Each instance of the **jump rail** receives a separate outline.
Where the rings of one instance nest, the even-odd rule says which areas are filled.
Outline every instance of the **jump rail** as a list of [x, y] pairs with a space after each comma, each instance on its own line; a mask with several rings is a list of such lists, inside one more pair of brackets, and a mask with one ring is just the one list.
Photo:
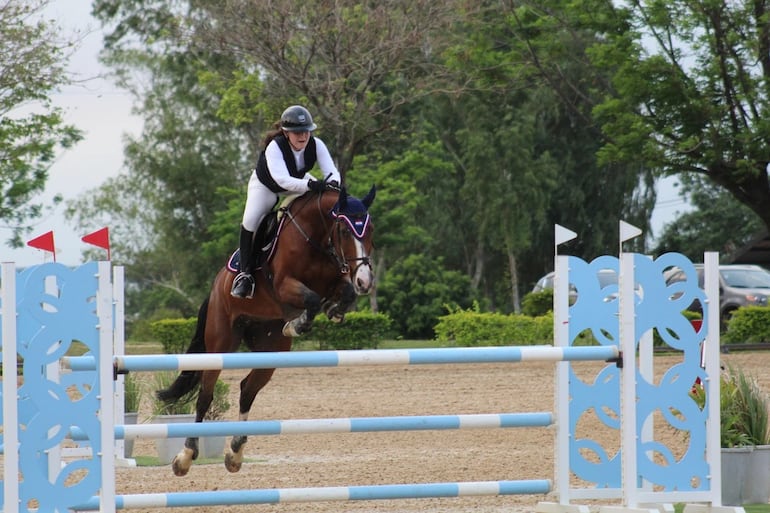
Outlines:
[[[150, 424], [115, 426], [115, 439], [156, 438], [178, 438], [212, 436], [237, 436], [299, 434], [339, 433], [401, 431], [482, 429], [491, 428], [539, 427], [547, 427], [553, 425], [553, 414], [548, 412], [528, 413], [478, 414], [456, 415], [369, 417], [351, 418], [301, 419], [266, 421], [239, 421], [208, 423]], [[88, 438], [80, 430], [72, 429], [73, 440], [84, 440]]]
[[[575, 347], [533, 346], [493, 346], [489, 347], [471, 347], [377, 350], [302, 351], [292, 352], [222, 353], [163, 355], [130, 355], [114, 357], [114, 369], [119, 374], [134, 371], [232, 370], [237, 369], [387, 365], [503, 363], [531, 361], [612, 361], [622, 364], [619, 348], [615, 346], [579, 346]], [[67, 357], [63, 359], [63, 365], [73, 370], [94, 370], [96, 365], [92, 357]]]
[[[186, 492], [122, 495], [115, 496], [117, 509], [211, 506], [223, 505], [274, 504], [278, 503], [332, 501], [405, 499], [414, 498], [439, 498], [468, 496], [536, 494], [545, 494], [551, 491], [551, 480], [519, 480], [517, 481], [495, 481], [407, 484], [334, 487], [269, 489], [261, 490], [230, 490], [203, 492]], [[90, 511], [99, 510], [99, 498], [95, 497], [85, 504], [77, 506], [77, 510]]]

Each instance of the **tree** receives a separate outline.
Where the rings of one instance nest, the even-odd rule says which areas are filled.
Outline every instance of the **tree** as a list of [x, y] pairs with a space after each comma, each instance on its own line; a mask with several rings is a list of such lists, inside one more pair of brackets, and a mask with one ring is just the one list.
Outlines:
[[[529, 52], [528, 61], [562, 97], [566, 106], [588, 100], [603, 137], [599, 157], [603, 163], [628, 163], [647, 166], [660, 175], [699, 174], [726, 190], [755, 213], [770, 229], [770, 182], [767, 175], [770, 158], [770, 122], [767, 114], [770, 109], [770, 8], [765, 1], [743, 2], [694, 2], [683, 0], [636, 0], [620, 3], [591, 0], [572, 2], [524, 2], [509, 11], [523, 27], [532, 27], [525, 20], [535, 20], [533, 25], [561, 32], [564, 38], [560, 47], [579, 46], [581, 58], [597, 70], [594, 80], [580, 81], [564, 73], [550, 58], [554, 38], [539, 39], [523, 30]], [[580, 37], [587, 29], [597, 35], [588, 44]]]
[[[127, 280], [139, 293], [127, 297], [133, 312], [148, 312], [151, 298], [186, 315], [194, 315], [217, 271], [226, 261], [228, 249], [220, 245], [217, 252], [200, 250], [211, 240], [209, 227], [219, 212], [227, 209], [229, 198], [213, 193], [221, 186], [238, 188], [241, 193], [241, 209], [247, 180], [251, 172], [254, 152], [244, 131], [222, 121], [217, 115], [219, 99], [199, 78], [211, 69], [228, 64], [215, 56], [199, 54], [193, 59], [183, 52], [169, 52], [163, 55], [154, 55], [143, 52], [116, 52], [109, 56], [120, 70], [133, 69], [120, 83], [133, 91], [142, 102], [136, 110], [145, 117], [144, 131], [140, 136], [128, 138], [124, 152], [127, 171], [69, 205], [67, 214], [85, 230], [98, 220], [114, 227], [116, 246], [114, 254], [116, 260], [128, 265]], [[232, 220], [231, 229], [234, 238], [239, 222], [237, 218]]]
[[343, 177], [351, 167], [355, 156], [379, 138], [393, 140], [399, 133], [393, 131], [394, 120], [401, 111], [418, 99], [444, 88], [442, 69], [436, 60], [451, 35], [452, 25], [458, 18], [456, 1], [438, 2], [427, 0], [398, 0], [385, 3], [350, 0], [331, 2], [308, 0], [299, 3], [292, 0], [271, 1], [237, 0], [223, 4], [217, 1], [197, 2], [189, 20], [194, 29], [194, 39], [201, 48], [239, 56], [241, 70], [230, 82], [226, 96], [249, 98], [243, 108], [227, 112], [227, 120], [248, 118], [248, 109], [262, 102], [263, 90], [253, 88], [252, 76], [267, 77], [258, 81], [260, 86], [283, 92], [283, 98], [293, 98], [292, 103], [304, 102], [317, 114]]
[[44, 189], [50, 167], [56, 155], [57, 147], [69, 148], [82, 138], [77, 128], [64, 123], [61, 109], [52, 106], [50, 95], [56, 88], [69, 82], [65, 67], [69, 51], [74, 43], [62, 39], [54, 22], [43, 20], [41, 11], [49, 2], [42, 0], [24, 2], [0, 1], [0, 45], [4, 49], [0, 54], [0, 220], [8, 224], [12, 232], [11, 247], [21, 246], [23, 234], [29, 231], [28, 222], [40, 216], [43, 206], [34, 199]]
[[467, 276], [462, 273], [447, 269], [440, 258], [436, 259], [420, 254], [414, 254], [403, 259], [392, 266], [380, 287], [381, 307], [383, 312], [389, 315], [400, 335], [409, 338], [434, 338], [433, 328], [438, 322], [438, 318], [449, 310], [460, 308], [469, 308], [475, 299]]
[[[499, 276], [506, 276], [513, 309], [518, 309], [517, 293], [521, 286], [553, 267], [553, 224], [559, 223], [591, 236], [581, 238], [570, 251], [589, 260], [617, 247], [617, 220], [622, 218], [646, 229], [655, 199], [651, 171], [639, 163], [601, 164], [596, 157], [604, 139], [592, 116], [593, 107], [606, 93], [607, 73], [592, 66], [584, 49], [602, 40], [601, 33], [586, 26], [573, 28], [564, 21], [572, 18], [555, 16], [547, 1], [534, 3], [486, 1], [463, 26], [467, 40], [446, 52], [447, 63], [468, 83], [467, 90], [450, 112], [454, 119], [462, 119], [462, 125], [443, 138], [452, 153], [459, 155], [467, 176], [463, 197], [475, 197], [474, 233], [487, 235], [473, 239], [474, 247], [481, 251], [470, 274], [475, 277], [483, 266], [489, 266], [487, 290], [498, 290]], [[590, 87], [583, 95], [567, 88], [573, 83]], [[549, 2], [561, 6], [573, 17], [579, 17], [579, 10], [570, 11], [567, 2]], [[601, 20], [606, 7], [591, 10]], [[492, 247], [503, 254], [489, 252]]]

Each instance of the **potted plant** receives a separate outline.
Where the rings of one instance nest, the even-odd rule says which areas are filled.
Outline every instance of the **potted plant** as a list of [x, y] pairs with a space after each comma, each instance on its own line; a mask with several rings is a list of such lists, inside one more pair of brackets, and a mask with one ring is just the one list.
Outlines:
[[[177, 423], [194, 422], [195, 418], [194, 409], [193, 393], [174, 403], [167, 403], [156, 398], [153, 401], [153, 423]], [[156, 439], [155, 444], [160, 464], [170, 464], [183, 447], [185, 438], [170, 438]], [[177, 373], [173, 371], [161, 371], [153, 374], [154, 378], [154, 390], [161, 390], [169, 387], [176, 378]]]
[[[731, 367], [721, 373], [720, 380], [720, 433], [722, 476], [722, 504], [727, 505], [739, 505], [753, 503], [767, 503], [770, 498], [770, 431], [768, 421], [768, 411], [770, 407], [770, 398], [759, 386], [754, 378], [745, 374], [742, 370]], [[701, 407], [706, 399], [702, 388], [695, 386], [693, 390], [694, 397]]]
[[[136, 424], [138, 420], [139, 409], [143, 394], [143, 389], [139, 381], [134, 374], [129, 373], [124, 376], [123, 384], [124, 392], [124, 424]], [[134, 439], [124, 440], [124, 457], [129, 458], [132, 456], [134, 443]]]
[[[212, 403], [203, 421], [218, 421], [223, 419], [230, 407], [229, 398], [230, 385], [221, 380], [217, 380], [215, 384]], [[199, 446], [200, 456], [204, 458], [213, 458], [221, 456], [223, 454], [226, 436], [208, 436], [206, 437], [201, 437]]]

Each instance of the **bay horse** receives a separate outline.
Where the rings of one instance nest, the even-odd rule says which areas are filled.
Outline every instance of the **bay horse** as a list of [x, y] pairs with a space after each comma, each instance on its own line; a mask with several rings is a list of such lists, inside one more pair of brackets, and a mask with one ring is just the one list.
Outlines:
[[[255, 274], [256, 285], [253, 297], [249, 299], [232, 297], [230, 293], [235, 273], [225, 265], [217, 274], [208, 297], [199, 308], [196, 330], [187, 353], [224, 353], [237, 351], [242, 341], [252, 351], [290, 351], [293, 338], [309, 331], [316, 315], [323, 311], [332, 321], [341, 322], [358, 295], [368, 294], [373, 284], [374, 278], [371, 261], [373, 227], [368, 211], [375, 197], [374, 185], [362, 200], [348, 195], [344, 188], [320, 193], [308, 192], [294, 200], [288, 207], [283, 207], [273, 248], [261, 268]], [[196, 403], [196, 422], [202, 422], [212, 402], [214, 387], [222, 370], [183, 371], [169, 387], [157, 392], [157, 398], [171, 404], [193, 392], [196, 386], [200, 386]], [[240, 383], [239, 420], [246, 421], [256, 395], [270, 381], [275, 369], [253, 369]], [[190, 437], [172, 462], [173, 472], [178, 476], [186, 475], [198, 454], [198, 438]], [[233, 436], [225, 458], [225, 466], [231, 472], [237, 472], [241, 467], [246, 436]]]

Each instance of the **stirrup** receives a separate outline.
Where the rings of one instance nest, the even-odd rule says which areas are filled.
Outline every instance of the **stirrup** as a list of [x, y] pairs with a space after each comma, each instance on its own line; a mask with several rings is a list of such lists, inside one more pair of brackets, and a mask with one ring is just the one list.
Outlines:
[[231, 292], [231, 296], [244, 299], [250, 299], [253, 297], [255, 289], [255, 282], [254, 278], [250, 273], [244, 272], [240, 272], [233, 281]]

